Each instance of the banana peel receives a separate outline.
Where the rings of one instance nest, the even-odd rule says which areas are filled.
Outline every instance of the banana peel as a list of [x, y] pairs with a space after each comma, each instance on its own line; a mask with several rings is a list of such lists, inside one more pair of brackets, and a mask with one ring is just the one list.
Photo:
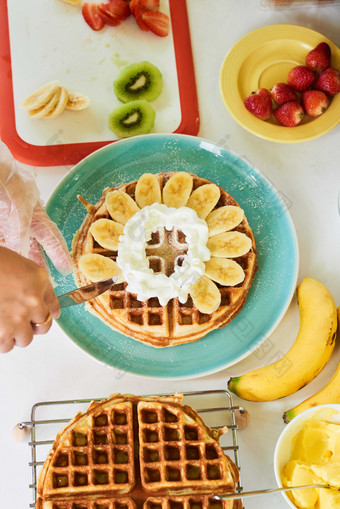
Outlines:
[[[313, 380], [321, 371], [328, 361], [334, 349], [337, 327], [337, 310], [332, 296], [327, 288], [321, 282], [308, 277], [303, 279], [297, 290], [297, 294], [300, 317], [300, 326], [295, 342], [286, 355], [271, 364], [249, 372], [241, 376], [229, 378], [228, 389], [241, 398], [251, 401], [272, 401], [293, 394]], [[338, 392], [340, 400], [340, 388]]]
[[[322, 389], [312, 396], [308, 398], [293, 408], [283, 413], [283, 418], [284, 422], [286, 423], [290, 422], [293, 418], [307, 409], [320, 405], [329, 404], [340, 403], [340, 363], [339, 363], [335, 372], [330, 380]], [[337, 308], [338, 324], [340, 320], [340, 307]]]

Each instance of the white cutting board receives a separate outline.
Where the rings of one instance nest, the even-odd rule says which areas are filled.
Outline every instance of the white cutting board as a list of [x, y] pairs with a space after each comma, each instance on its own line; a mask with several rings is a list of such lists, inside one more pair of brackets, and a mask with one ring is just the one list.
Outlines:
[[[172, 32], [166, 37], [159, 37], [150, 32], [142, 32], [132, 15], [120, 25], [116, 27], [106, 26], [99, 32], [93, 31], [85, 22], [81, 13], [81, 8], [65, 3], [61, 0], [38, 0], [30, 1], [8, 0], [8, 11], [16, 127], [18, 135], [27, 143], [38, 146], [44, 146], [57, 143], [63, 144], [108, 141], [118, 139], [107, 127], [108, 115], [120, 103], [113, 92], [113, 81], [124, 66], [132, 63], [148, 60], [158, 67], [163, 75], [163, 89], [161, 95], [151, 103], [156, 112], [155, 126], [151, 132], [170, 133], [176, 130], [181, 121], [181, 113], [175, 57]], [[88, 109], [78, 112], [65, 111], [61, 116], [55, 119], [38, 119], [30, 118], [27, 112], [20, 107], [24, 98], [40, 86], [52, 80], [57, 80], [70, 91], [83, 93], [90, 98], [90, 105]], [[161, 0], [160, 10], [169, 14], [168, 0]]]

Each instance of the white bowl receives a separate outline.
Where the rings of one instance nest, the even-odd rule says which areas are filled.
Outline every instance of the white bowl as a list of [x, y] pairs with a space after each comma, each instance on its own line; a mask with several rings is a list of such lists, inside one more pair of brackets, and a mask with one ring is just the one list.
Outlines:
[[[274, 470], [276, 481], [278, 486], [282, 486], [281, 476], [284, 468], [290, 458], [292, 441], [306, 421], [310, 419], [315, 412], [323, 408], [327, 408], [335, 410], [338, 414], [339, 418], [334, 422], [340, 422], [340, 404], [327, 404], [314, 407], [306, 410], [294, 418], [284, 429], [279, 436], [274, 453]], [[284, 491], [282, 494], [290, 508], [296, 509], [297, 506], [295, 506]], [[332, 420], [336, 417], [335, 415]]]

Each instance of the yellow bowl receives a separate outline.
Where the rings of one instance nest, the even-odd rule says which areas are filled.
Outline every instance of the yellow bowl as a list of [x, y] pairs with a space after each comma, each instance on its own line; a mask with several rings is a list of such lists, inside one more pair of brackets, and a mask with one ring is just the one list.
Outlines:
[[271, 89], [277, 82], [287, 82], [287, 77], [289, 70], [297, 65], [305, 65], [305, 58], [308, 52], [314, 48], [321, 42], [327, 42], [331, 49], [332, 57], [331, 66], [340, 69], [340, 50], [334, 43], [318, 32], [307, 28], [295, 25], [280, 24], [267, 26], [256, 30], [243, 37], [230, 49], [223, 62], [220, 73], [220, 90], [225, 105], [230, 114], [242, 127], [261, 138], [282, 143], [294, 143], [310, 140], [321, 136], [333, 129], [340, 121], [340, 94], [332, 98], [329, 106], [325, 113], [316, 118], [305, 116], [301, 124], [292, 128], [280, 126], [273, 115], [266, 121], [262, 121], [249, 112], [244, 105], [244, 100], [253, 91], [260, 88]]
[[[329, 409], [336, 412], [332, 419], [332, 421], [340, 424], [340, 404], [324, 404], [307, 409], [293, 419], [283, 430], [278, 438], [274, 453], [274, 472], [277, 484], [281, 487], [282, 485], [282, 474], [285, 466], [290, 459], [292, 447], [295, 438], [305, 423], [311, 419], [314, 414], [322, 409]], [[290, 508], [295, 509], [299, 507], [293, 503], [286, 492], [282, 492], [282, 495]]]

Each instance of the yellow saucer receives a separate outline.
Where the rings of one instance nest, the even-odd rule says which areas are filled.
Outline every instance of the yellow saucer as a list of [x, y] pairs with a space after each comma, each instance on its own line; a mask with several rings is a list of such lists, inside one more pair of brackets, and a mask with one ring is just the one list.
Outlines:
[[260, 88], [271, 89], [277, 82], [287, 82], [287, 76], [290, 69], [297, 65], [305, 65], [305, 58], [308, 52], [314, 48], [321, 42], [327, 42], [331, 49], [332, 59], [331, 66], [340, 69], [340, 51], [338, 47], [323, 35], [313, 30], [296, 25], [280, 24], [267, 26], [256, 30], [244, 36], [230, 49], [223, 62], [220, 73], [220, 90], [225, 106], [234, 119], [247, 130], [258, 136], [268, 140], [284, 143], [292, 143], [310, 140], [321, 136], [333, 129], [340, 121], [340, 94], [331, 99], [331, 103], [325, 113], [314, 119], [306, 116], [298, 126], [290, 128], [279, 125], [273, 115], [266, 121], [262, 121], [249, 112], [244, 105], [244, 100], [253, 91]]

